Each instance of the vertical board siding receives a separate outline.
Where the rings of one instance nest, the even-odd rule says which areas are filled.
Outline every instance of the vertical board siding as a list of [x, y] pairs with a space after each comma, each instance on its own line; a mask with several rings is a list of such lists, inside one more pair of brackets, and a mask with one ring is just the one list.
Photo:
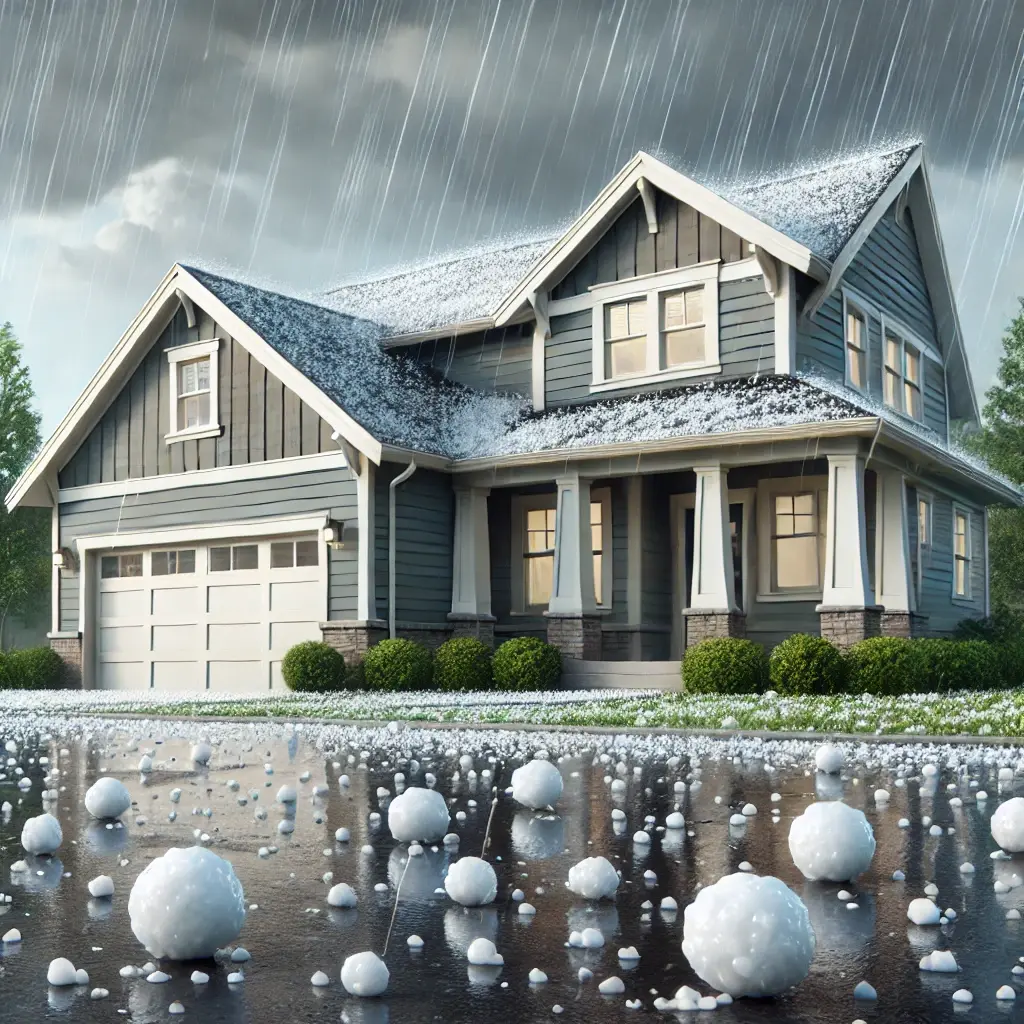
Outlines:
[[[261, 481], [258, 490], [248, 481], [192, 486], [138, 495], [129, 503], [113, 497], [65, 503], [60, 506], [60, 546], [72, 548], [78, 539], [86, 536], [151, 530], [324, 512], [340, 522], [357, 519], [356, 480], [346, 468], [294, 474]], [[331, 619], [354, 619], [357, 613], [357, 552], [353, 550], [328, 550], [328, 612]], [[60, 629], [77, 631], [79, 619], [79, 585], [77, 577], [65, 575], [60, 590]]]
[[642, 483], [642, 502], [644, 525], [642, 540], [642, 567], [641, 620], [646, 624], [670, 626], [673, 618], [672, 595], [672, 557], [670, 503], [669, 496], [672, 491], [680, 489], [679, 476], [664, 477], [654, 476], [644, 477]]
[[[722, 373], [652, 384], [636, 385], [599, 393], [601, 398], [605, 398], [677, 387], [682, 383], [694, 383], [710, 379], [730, 379], [774, 372], [774, 301], [765, 290], [763, 279], [759, 277], [719, 283], [719, 358]], [[592, 310], [584, 310], [580, 312], [551, 317], [551, 336], [545, 344], [545, 379], [546, 401], [548, 405], [564, 405], [589, 399], [593, 368], [592, 359]]]
[[[396, 571], [395, 608], [397, 621], [445, 625], [451, 608], [454, 520], [454, 494], [449, 475], [421, 469], [396, 489]], [[380, 619], [388, 619], [389, 483], [406, 467], [389, 464], [377, 470], [375, 493], [375, 546], [377, 614]]]
[[[252, 463], [327, 450], [321, 440], [332, 429], [207, 315], [197, 309], [198, 327], [189, 330], [183, 309], [178, 311], [151, 347], [96, 424], [59, 473], [59, 487], [64, 488]], [[218, 355], [218, 418], [223, 430], [219, 437], [165, 443], [170, 423], [170, 370], [165, 351], [175, 346], [216, 337], [221, 339]]]
[[653, 237], [649, 231], [644, 207], [639, 195], [609, 227], [599, 241], [551, 291], [551, 298], [558, 299], [583, 294], [591, 286], [664, 270], [684, 267], [710, 260], [737, 261], [749, 255], [747, 242], [712, 219], [660, 191], [654, 190], [659, 231]]
[[527, 395], [531, 392], [532, 339], [533, 323], [483, 331], [461, 336], [424, 341], [407, 350], [409, 357], [436, 370], [448, 378], [464, 385], [481, 391]]
[[601, 621], [624, 623], [628, 621], [627, 593], [628, 557], [628, 510], [625, 480], [614, 480], [610, 482], [611, 496], [611, 530], [612, 585], [611, 606]]

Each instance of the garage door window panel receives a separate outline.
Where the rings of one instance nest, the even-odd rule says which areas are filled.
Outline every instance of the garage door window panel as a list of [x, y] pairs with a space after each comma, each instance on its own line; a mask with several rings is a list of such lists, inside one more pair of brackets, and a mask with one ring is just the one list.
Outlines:
[[196, 553], [195, 548], [152, 552], [151, 561], [151, 575], [156, 576], [162, 576], [194, 574], [196, 566]]
[[105, 579], [126, 578], [137, 578], [143, 576], [143, 557], [141, 552], [115, 554], [101, 557], [101, 577]]
[[247, 571], [259, 569], [259, 547], [255, 544], [228, 546], [214, 546], [209, 549], [209, 572]]

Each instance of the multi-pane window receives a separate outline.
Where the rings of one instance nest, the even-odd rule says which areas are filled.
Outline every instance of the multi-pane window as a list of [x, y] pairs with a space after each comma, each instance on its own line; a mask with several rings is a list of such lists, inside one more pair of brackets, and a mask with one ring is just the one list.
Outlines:
[[865, 316], [858, 310], [848, 306], [846, 328], [846, 368], [848, 384], [861, 391], [867, 390], [867, 326]]
[[918, 497], [918, 546], [926, 549], [931, 547], [932, 539], [932, 520], [931, 503], [927, 498]]
[[915, 419], [920, 419], [923, 411], [921, 367], [921, 352], [887, 328], [885, 335], [885, 350], [883, 396], [886, 405]]
[[209, 568], [211, 572], [253, 570], [258, 568], [258, 547], [255, 543], [229, 546], [215, 546], [209, 548]]
[[604, 307], [605, 363], [605, 376], [610, 378], [646, 371], [647, 323], [646, 297], [608, 304]]
[[604, 525], [602, 520], [603, 512], [602, 502], [591, 502], [590, 508], [591, 540], [595, 597], [596, 604], [600, 607], [603, 602], [602, 586]]
[[661, 297], [662, 333], [662, 354], [663, 364], [665, 368], [705, 362], [705, 326], [703, 305], [704, 291], [703, 286], [665, 293]]
[[101, 575], [102, 579], [139, 577], [143, 576], [143, 564], [141, 552], [105, 555], [101, 557]]
[[954, 595], [963, 598], [970, 598], [971, 529], [970, 516], [967, 512], [954, 509]]
[[211, 422], [211, 362], [209, 356], [177, 364], [178, 384], [177, 392], [178, 397], [177, 430], [185, 430], [207, 425]]
[[153, 551], [151, 558], [151, 573], [155, 576], [186, 574], [193, 574], [195, 570], [195, 549], [182, 549], [179, 550]]
[[[534, 609], [546, 607], [550, 601], [553, 588], [556, 524], [556, 510], [552, 508], [528, 509], [525, 514], [524, 556], [524, 588], [525, 606]], [[604, 603], [603, 586], [604, 537], [605, 525], [603, 521], [604, 510], [601, 500], [590, 503], [590, 525], [595, 603], [600, 607]]]
[[788, 494], [777, 494], [773, 497], [771, 551], [772, 575], [772, 590], [777, 591], [820, 590], [822, 579], [824, 518], [819, 507], [822, 499], [818, 491]]
[[300, 539], [296, 540], [273, 541], [270, 547], [270, 563], [272, 568], [309, 567], [318, 565], [319, 545], [316, 539]]

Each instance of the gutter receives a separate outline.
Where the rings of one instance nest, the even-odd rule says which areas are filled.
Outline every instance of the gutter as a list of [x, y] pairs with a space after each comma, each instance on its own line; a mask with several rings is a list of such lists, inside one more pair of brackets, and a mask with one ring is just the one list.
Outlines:
[[404, 470], [389, 483], [389, 515], [388, 586], [388, 632], [389, 638], [394, 639], [396, 634], [396, 610], [395, 606], [396, 594], [396, 493], [397, 487], [408, 480], [415, 472], [417, 468], [417, 463], [413, 459]]

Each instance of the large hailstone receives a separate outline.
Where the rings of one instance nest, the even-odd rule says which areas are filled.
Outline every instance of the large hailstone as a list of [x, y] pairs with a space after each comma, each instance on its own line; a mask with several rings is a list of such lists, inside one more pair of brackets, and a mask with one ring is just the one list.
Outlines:
[[90, 815], [98, 819], [109, 819], [118, 818], [131, 807], [131, 798], [128, 790], [119, 780], [109, 777], [101, 777], [88, 790], [85, 796], [85, 806]]
[[554, 806], [562, 794], [563, 786], [562, 777], [557, 767], [548, 760], [535, 759], [515, 770], [512, 774], [512, 796], [518, 803], [535, 810]]
[[129, 899], [128, 908], [133, 932], [149, 953], [156, 957], [178, 960], [188, 960], [209, 957], [236, 938], [245, 920], [246, 912], [242, 887], [230, 863], [202, 846], [185, 849], [173, 848], [150, 863], [134, 882]]
[[694, 902], [685, 908], [682, 951], [698, 976], [709, 985], [734, 997], [748, 996], [763, 997], [778, 994], [803, 980], [808, 974], [815, 950], [815, 938], [804, 902], [779, 879], [738, 871], [700, 890]]
[[992, 837], [1004, 851], [1012, 853], [1024, 852], [1024, 797], [1015, 797], [1000, 804], [992, 816], [990, 825]]
[[374, 997], [383, 994], [389, 983], [389, 971], [383, 960], [371, 951], [365, 951], [347, 957], [343, 963], [340, 976], [343, 987], [351, 995], [366, 997]]
[[389, 828], [394, 838], [399, 842], [421, 841], [431, 843], [439, 841], [446, 834], [450, 820], [449, 811], [443, 796], [435, 790], [417, 787], [409, 787], [390, 802], [387, 811]]
[[468, 907], [485, 905], [493, 902], [497, 893], [497, 877], [490, 864], [481, 858], [469, 856], [460, 859], [451, 866], [445, 878], [444, 887], [448, 894], [455, 902]]
[[568, 874], [568, 886], [571, 891], [587, 899], [598, 900], [612, 897], [616, 891], [619, 883], [619, 876], [612, 864], [604, 857], [598, 856], [584, 859], [572, 867]]
[[870, 865], [876, 846], [872, 829], [863, 812], [838, 801], [812, 803], [792, 824], [789, 835], [789, 848], [795, 864], [809, 881], [851, 881], [867, 870]]
[[817, 770], [825, 774], [838, 774], [843, 768], [845, 756], [841, 748], [831, 743], [827, 743], [819, 747], [815, 756], [815, 762]]
[[53, 854], [60, 846], [62, 842], [62, 831], [59, 823], [53, 815], [46, 813], [41, 815], [27, 819], [23, 827], [21, 838], [21, 843], [26, 852], [33, 855]]

